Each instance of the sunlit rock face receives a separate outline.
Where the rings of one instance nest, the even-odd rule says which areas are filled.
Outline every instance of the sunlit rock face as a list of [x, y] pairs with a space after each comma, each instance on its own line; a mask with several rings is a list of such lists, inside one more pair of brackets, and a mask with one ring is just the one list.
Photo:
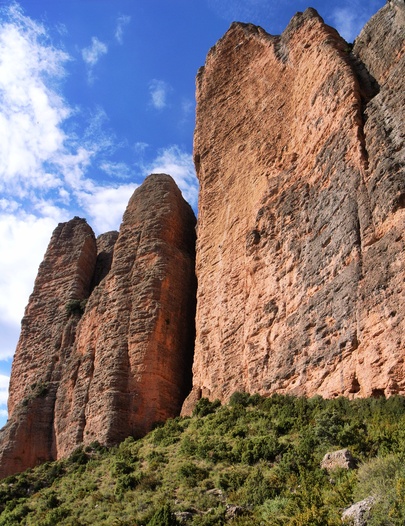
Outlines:
[[195, 216], [190, 206], [185, 202], [172, 178], [165, 175], [152, 175], [136, 190], [127, 207], [116, 243], [110, 271], [90, 296], [85, 312], [79, 326], [75, 349], [68, 364], [69, 374], [64, 375], [55, 409], [56, 449], [59, 457], [66, 455], [81, 443], [90, 443], [96, 440], [107, 445], [116, 443], [128, 436], [142, 436], [157, 423], [178, 415], [183, 401], [191, 385], [191, 367], [194, 339], [195, 289]]
[[280, 37], [271, 36], [258, 26], [235, 23], [209, 53], [197, 77], [197, 112], [194, 146], [195, 163], [200, 184], [196, 272], [198, 283], [193, 389], [182, 410], [187, 415], [200, 396], [226, 401], [235, 390], [267, 395], [274, 392], [326, 396], [375, 396], [405, 393], [404, 360], [404, 209], [405, 203], [404, 150], [404, 3], [398, 1], [387, 4], [367, 25], [352, 49], [312, 8], [296, 15]]
[[0, 433], [0, 476], [4, 477], [9, 474], [21, 471], [47, 460], [55, 458], [54, 411], [60, 380], [66, 372], [66, 364], [72, 352], [75, 340], [83, 302], [89, 295], [97, 257], [96, 239], [92, 230], [85, 220], [76, 218], [66, 223], [59, 224], [53, 234], [43, 261], [40, 265], [33, 292], [30, 297], [22, 323], [21, 333], [13, 361], [8, 400], [9, 420]]
[[59, 458], [67, 455], [80, 445], [98, 440], [101, 444], [111, 445], [130, 435], [142, 436], [156, 423], [179, 414], [182, 403], [191, 385], [191, 368], [194, 340], [195, 289], [195, 215], [170, 176], [154, 173], [134, 193], [126, 210], [119, 233], [109, 232], [96, 239], [86, 220], [76, 218], [56, 228], [41, 266], [22, 323], [22, 331], [14, 359], [10, 386], [9, 421], [0, 433], [0, 476], [18, 472], [47, 460]]

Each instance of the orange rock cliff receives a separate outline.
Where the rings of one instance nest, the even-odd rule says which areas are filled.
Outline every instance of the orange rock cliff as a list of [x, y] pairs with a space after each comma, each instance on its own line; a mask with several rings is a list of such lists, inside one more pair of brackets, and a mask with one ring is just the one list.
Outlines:
[[235, 390], [268, 395], [275, 392], [311, 396], [378, 396], [405, 393], [404, 357], [405, 249], [405, 194], [404, 153], [405, 1], [391, 0], [367, 23], [352, 49], [312, 8], [296, 15], [281, 36], [272, 36], [252, 24], [235, 23], [208, 54], [205, 66], [198, 72], [194, 159], [200, 186], [196, 254], [195, 258], [195, 216], [169, 175], [150, 175], [132, 196], [119, 232], [95, 237], [86, 221], [76, 218], [56, 228], [41, 267], [24, 317], [11, 375], [8, 424], [0, 431], [0, 477], [17, 472], [47, 460], [66, 456], [79, 445], [97, 440], [110, 446], [129, 435], [142, 436], [156, 423], [181, 413], [189, 415], [200, 396], [227, 401]]
[[9, 402], [9, 420], [0, 433], [0, 477], [17, 472], [44, 461], [66, 456], [79, 446], [97, 440], [106, 445], [117, 443], [129, 435], [142, 436], [156, 423], [178, 415], [183, 401], [191, 386], [191, 368], [194, 342], [195, 288], [195, 215], [170, 176], [154, 174], [148, 177], [134, 193], [127, 207], [119, 233], [107, 233], [97, 239], [84, 219], [77, 218], [56, 227], [41, 266], [22, 323], [22, 329], [12, 368]]
[[405, 5], [403, 1], [390, 1], [368, 22], [352, 49], [312, 8], [296, 15], [280, 37], [271, 36], [258, 26], [236, 23], [211, 50], [197, 77], [197, 114], [194, 145], [195, 162], [200, 185], [196, 273], [198, 281], [193, 389], [182, 412], [187, 415], [200, 396], [226, 401], [235, 390], [268, 395], [274, 392], [311, 396], [379, 396], [405, 392], [404, 341], [405, 260], [404, 256], [405, 196], [404, 150]]

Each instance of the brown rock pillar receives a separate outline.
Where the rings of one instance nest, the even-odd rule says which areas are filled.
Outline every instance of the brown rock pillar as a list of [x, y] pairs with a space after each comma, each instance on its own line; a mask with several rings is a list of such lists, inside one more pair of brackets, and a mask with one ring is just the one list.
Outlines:
[[75, 337], [77, 325], [84, 306], [83, 300], [88, 297], [97, 257], [96, 242], [93, 231], [83, 219], [76, 218], [66, 223], [59, 224], [53, 234], [43, 261], [40, 266], [33, 292], [30, 297], [22, 323], [21, 333], [13, 361], [9, 392], [9, 421], [0, 433], [0, 477], [32, 467], [44, 461], [55, 458], [54, 408], [60, 380], [64, 373], [65, 364], [69, 359]]
[[191, 386], [191, 367], [194, 343], [195, 292], [195, 217], [190, 206], [186, 203], [172, 178], [167, 175], [155, 174], [148, 177], [132, 196], [124, 216], [109, 273], [93, 291], [78, 330], [75, 348], [67, 367], [70, 372], [64, 376], [60, 386], [55, 412], [55, 430], [58, 456], [66, 455], [79, 444], [97, 440], [106, 445], [116, 443], [130, 435], [142, 436], [156, 423], [179, 414], [182, 403]]

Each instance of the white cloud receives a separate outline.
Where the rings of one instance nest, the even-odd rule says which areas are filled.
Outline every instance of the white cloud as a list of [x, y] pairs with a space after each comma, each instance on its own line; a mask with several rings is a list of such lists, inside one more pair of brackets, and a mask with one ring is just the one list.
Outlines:
[[177, 146], [172, 146], [165, 149], [162, 149], [156, 159], [146, 167], [147, 173], [165, 173], [172, 176], [181, 190], [186, 201], [195, 209], [197, 205], [198, 195], [198, 181], [195, 172], [192, 155], [182, 150]]
[[101, 170], [111, 177], [122, 179], [127, 179], [130, 177], [131, 173], [130, 167], [126, 164], [122, 162], [103, 161], [100, 165]]
[[338, 30], [339, 34], [347, 41], [351, 43], [363, 27], [366, 20], [359, 18], [357, 13], [354, 13], [352, 9], [348, 7], [343, 8], [337, 8], [332, 12], [332, 16], [334, 27]]
[[3, 405], [7, 403], [8, 393], [8, 388], [10, 377], [3, 374], [0, 374], [0, 405]]
[[2, 427], [7, 419], [8, 413], [7, 409], [8, 391], [9, 381], [10, 379], [8, 375], [0, 374], [0, 427]]
[[330, 16], [331, 23], [338, 31], [343, 38], [348, 42], [353, 42], [364, 26], [375, 12], [381, 7], [381, 0], [372, 0], [368, 2], [360, 2], [357, 0], [353, 0], [349, 3], [348, 1], [344, 6], [334, 8]]
[[108, 48], [106, 44], [102, 42], [96, 37], [92, 37], [92, 42], [90, 46], [86, 48], [82, 49], [82, 57], [88, 68], [87, 73], [87, 79], [90, 86], [95, 81], [94, 68], [101, 58], [104, 55], [108, 52]]
[[149, 144], [144, 142], [139, 141], [141, 142], [136, 142], [133, 147], [136, 154], [143, 154], [149, 146]]
[[120, 15], [117, 19], [117, 23], [115, 33], [115, 37], [117, 41], [119, 44], [123, 44], [123, 38], [124, 28], [130, 23], [131, 19], [131, 17], [126, 15]]
[[82, 49], [82, 55], [83, 59], [88, 66], [93, 67], [95, 66], [103, 55], [107, 53], [108, 49], [107, 45], [102, 42], [96, 37], [92, 37], [92, 43], [89, 47]]
[[112, 230], [116, 230], [120, 224], [125, 209], [132, 194], [138, 185], [134, 184], [128, 184], [115, 187], [100, 187], [94, 186], [90, 192], [79, 192], [78, 198], [83, 208], [87, 213], [90, 219], [90, 223], [97, 234]]
[[44, 176], [41, 165], [45, 160], [50, 163], [55, 162], [55, 155], [62, 146], [65, 137], [60, 125], [69, 115], [70, 111], [56, 91], [50, 87], [47, 81], [52, 76], [53, 81], [64, 76], [63, 64], [69, 59], [66, 54], [54, 48], [47, 42], [45, 30], [22, 15], [21, 10], [14, 5], [8, 11], [6, 20], [0, 27], [0, 190], [3, 192], [11, 190], [25, 196], [28, 187], [52, 187], [57, 184], [58, 178], [50, 175]]
[[51, 236], [51, 234], [57, 223], [57, 219], [62, 220], [66, 219], [59, 210], [59, 217], [37, 217], [31, 214], [0, 214], [0, 252], [1, 256], [0, 263], [0, 320], [7, 323], [12, 324], [19, 328], [24, 308], [27, 302], [28, 296], [32, 289], [33, 284], [39, 265], [42, 260]]
[[164, 81], [155, 79], [149, 83], [149, 89], [151, 97], [151, 103], [154, 108], [160, 110], [164, 109], [167, 105], [167, 99], [168, 95], [172, 88]]

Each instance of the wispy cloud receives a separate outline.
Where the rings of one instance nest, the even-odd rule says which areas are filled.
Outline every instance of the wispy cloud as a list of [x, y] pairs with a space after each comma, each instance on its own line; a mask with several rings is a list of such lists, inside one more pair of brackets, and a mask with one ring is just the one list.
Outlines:
[[175, 145], [161, 150], [155, 160], [145, 167], [147, 173], [165, 173], [171, 175], [176, 182], [182, 192], [184, 197], [194, 209], [196, 209], [198, 197], [198, 181], [195, 172], [192, 156], [190, 153], [183, 151], [179, 146]]
[[339, 7], [335, 7], [332, 11], [330, 17], [331, 23], [345, 40], [349, 42], [353, 42], [360, 32], [366, 23], [371, 17], [381, 6], [381, 1], [377, 0], [371, 0], [368, 2], [360, 2], [357, 0], [351, 0], [350, 2], [342, 3]]
[[92, 37], [92, 43], [89, 47], [82, 49], [82, 56], [84, 61], [91, 67], [95, 66], [102, 56], [108, 52], [108, 48], [106, 44], [102, 42], [96, 37]]
[[8, 390], [9, 383], [10, 379], [8, 375], [2, 374], [0, 374], [0, 418], [7, 418], [8, 414], [7, 410]]
[[124, 30], [126, 26], [130, 23], [131, 19], [131, 17], [126, 15], [119, 15], [117, 19], [116, 25], [115, 36], [116, 41], [120, 44], [123, 44], [123, 40]]
[[108, 51], [108, 46], [104, 43], [100, 41], [97, 37], [92, 37], [92, 42], [90, 46], [86, 48], [82, 49], [82, 57], [87, 66], [88, 70], [88, 81], [91, 85], [95, 81], [94, 68], [104, 54], [105, 55]]
[[111, 177], [119, 179], [128, 179], [132, 174], [130, 167], [126, 163], [120, 162], [107, 161], [103, 161], [100, 165], [100, 169], [105, 173]]
[[27, 187], [53, 187], [58, 185], [58, 177], [44, 172], [41, 167], [43, 162], [55, 162], [55, 156], [62, 147], [65, 136], [59, 125], [70, 115], [70, 110], [55, 89], [51, 89], [47, 81], [51, 76], [54, 81], [64, 76], [64, 63], [69, 59], [66, 54], [54, 48], [47, 40], [45, 31], [43, 27], [24, 17], [21, 11], [15, 4], [6, 11], [5, 21], [0, 27], [0, 187], [2, 192], [12, 189], [22, 195], [26, 195]]
[[151, 103], [154, 108], [160, 110], [164, 109], [167, 105], [167, 97], [171, 90], [171, 86], [162, 80], [153, 79], [149, 84], [149, 89], [151, 97]]
[[93, 186], [90, 191], [82, 191], [78, 192], [78, 198], [82, 207], [85, 211], [91, 225], [99, 232], [104, 232], [118, 229], [125, 209], [132, 194], [138, 185], [131, 183], [132, 184], [118, 185], [115, 187], [109, 187]]

